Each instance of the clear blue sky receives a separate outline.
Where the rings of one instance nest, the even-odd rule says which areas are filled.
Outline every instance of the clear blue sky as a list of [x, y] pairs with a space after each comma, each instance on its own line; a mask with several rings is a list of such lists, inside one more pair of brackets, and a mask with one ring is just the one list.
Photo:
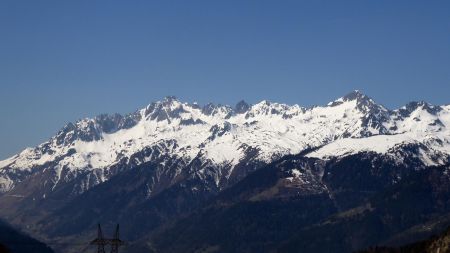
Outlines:
[[185, 101], [212, 102], [234, 105], [241, 98], [253, 103], [263, 99], [306, 106], [325, 103], [354, 89], [360, 89], [391, 109], [400, 106], [411, 100], [426, 100], [435, 104], [450, 104], [450, 1], [377, 0], [337, 1], [274, 1], [209, 1], [103, 1], [87, 0], [67, 1], [4, 0], [0, 4], [0, 160], [28, 146], [34, 146], [48, 139], [67, 122], [105, 112], [131, 112], [167, 95], [174, 95]]

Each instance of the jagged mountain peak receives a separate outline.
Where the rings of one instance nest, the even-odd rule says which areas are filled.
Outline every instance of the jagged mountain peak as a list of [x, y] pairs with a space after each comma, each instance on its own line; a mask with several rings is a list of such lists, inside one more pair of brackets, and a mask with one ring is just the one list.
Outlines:
[[172, 95], [171, 95], [164, 97], [163, 101], [171, 102], [175, 101], [179, 101], [177, 97]]
[[367, 100], [371, 99], [362, 92], [363, 91], [357, 90], [353, 90], [345, 95], [329, 103], [328, 102], [328, 106], [336, 106], [342, 104], [343, 102], [354, 101], [360, 102], [361, 101]]
[[141, 118], [140, 112], [134, 112], [136, 113], [131, 113], [124, 116], [118, 113], [112, 114], [101, 114], [93, 118], [86, 118], [78, 120], [74, 123], [70, 122], [65, 125], [52, 139], [54, 139], [58, 145], [65, 145], [73, 143], [76, 140], [89, 141], [93, 141], [101, 139], [102, 134], [105, 133], [109, 134], [118, 131], [122, 129], [128, 129], [136, 125]]
[[364, 94], [362, 91], [358, 90], [354, 90], [346, 95], [334, 101], [329, 103], [328, 106], [332, 106], [332, 107], [340, 105], [346, 102], [355, 102], [356, 105], [358, 109], [365, 112], [369, 112], [371, 110], [376, 109], [374, 110], [389, 111], [381, 105], [377, 104], [372, 98]]
[[360, 134], [362, 136], [370, 136], [374, 134], [385, 134], [389, 132], [387, 125], [391, 124], [391, 116], [392, 112], [381, 105], [376, 103], [374, 100], [359, 90], [354, 90], [348, 94], [328, 104], [328, 106], [333, 107], [342, 106], [340, 105], [348, 104], [357, 111], [361, 114], [362, 127]]
[[152, 120], [160, 121], [167, 120], [169, 121], [174, 118], [179, 118], [180, 114], [186, 112], [186, 111], [182, 103], [173, 97], [166, 97], [161, 101], [153, 102], [144, 109], [144, 115], [147, 119]]
[[233, 108], [232, 110], [231, 106], [218, 104], [218, 105], [212, 103], [208, 103], [202, 107], [201, 111], [204, 115], [211, 116], [216, 116], [226, 118], [230, 118], [233, 113]]
[[291, 117], [297, 116], [305, 112], [306, 109], [297, 105], [289, 105], [281, 103], [277, 103], [266, 100], [262, 100], [262, 101], [253, 105], [249, 108], [245, 114], [245, 118], [248, 119], [253, 118], [258, 116], [269, 117], [281, 117], [284, 119], [293, 118]]
[[353, 90], [344, 96], [343, 98], [345, 101], [352, 100], [356, 100], [371, 99], [366, 95], [360, 90]]
[[398, 110], [400, 114], [404, 117], [408, 116], [413, 112], [417, 110], [422, 110], [427, 112], [433, 115], [435, 115], [442, 110], [442, 107], [433, 105], [425, 101], [412, 101], [407, 104], [399, 109]]
[[251, 107], [248, 103], [243, 100], [240, 101], [236, 104], [234, 109], [235, 113], [240, 114], [247, 112]]

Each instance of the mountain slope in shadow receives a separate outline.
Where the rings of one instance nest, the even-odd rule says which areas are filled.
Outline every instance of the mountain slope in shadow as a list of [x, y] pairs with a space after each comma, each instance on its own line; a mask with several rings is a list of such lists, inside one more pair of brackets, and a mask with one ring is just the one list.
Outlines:
[[0, 220], [0, 252], [3, 253], [53, 253], [53, 250], [43, 243], [35, 239], [16, 230], [4, 222]]
[[[450, 181], [447, 174], [448, 168], [444, 166], [427, 168], [418, 170], [405, 167], [378, 155], [363, 154], [326, 164], [320, 160], [296, 156], [288, 156], [253, 173], [237, 184], [221, 193], [203, 208], [157, 233], [146, 243], [148, 247], [158, 253], [195, 252], [300, 252], [348, 252], [352, 252], [367, 248], [373, 245], [388, 244], [390, 240], [416, 226], [440, 219], [450, 213]], [[399, 243], [404, 243], [407, 239], [426, 236], [410, 230], [409, 236]], [[433, 227], [429, 233], [439, 231], [439, 227]], [[296, 179], [292, 172], [301, 176]], [[450, 226], [450, 220], [446, 220], [446, 224]]]

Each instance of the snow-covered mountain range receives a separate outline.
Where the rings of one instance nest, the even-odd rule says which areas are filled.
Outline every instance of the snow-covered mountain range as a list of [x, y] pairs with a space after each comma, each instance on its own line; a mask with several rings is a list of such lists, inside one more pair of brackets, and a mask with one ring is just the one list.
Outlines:
[[[292, 234], [301, 227], [334, 214], [354, 208], [369, 209], [368, 218], [379, 217], [382, 224], [391, 215], [405, 213], [394, 205], [379, 202], [376, 197], [380, 195], [398, 197], [388, 189], [401, 190], [405, 187], [411, 187], [410, 180], [426, 194], [415, 196], [417, 189], [404, 191], [406, 203], [424, 207], [424, 212], [416, 217], [431, 219], [437, 215], [446, 215], [450, 207], [448, 200], [450, 163], [450, 105], [436, 106], [423, 102], [412, 102], [396, 110], [387, 109], [359, 91], [354, 91], [326, 105], [308, 108], [265, 101], [250, 105], [241, 100], [235, 107], [210, 104], [203, 106], [193, 103], [184, 103], [173, 97], [168, 97], [127, 115], [102, 115], [67, 124], [48, 141], [0, 162], [0, 217], [45, 241], [57, 238], [59, 246], [76, 238], [89, 241], [97, 222], [112, 226], [119, 222], [128, 240], [145, 241], [177, 220], [186, 218], [192, 229], [201, 224], [194, 234], [215, 230], [207, 226], [216, 222], [202, 222], [203, 216], [220, 217], [228, 225], [229, 218], [221, 210], [228, 210], [235, 217], [244, 217], [250, 213], [245, 209], [254, 204], [261, 207], [249, 212], [257, 213], [254, 227], [259, 231], [266, 224], [279, 224], [280, 228], [286, 229], [284, 214], [301, 219], [291, 224]], [[425, 221], [411, 218], [400, 230], [390, 231], [391, 235]], [[385, 207], [394, 208], [385, 215], [378, 212]], [[60, 246], [57, 252], [69, 252], [67, 247]], [[280, 208], [279, 216], [273, 216], [275, 207]], [[236, 228], [246, 227], [237, 219]], [[422, 201], [434, 198], [435, 204]], [[299, 210], [305, 211], [305, 215], [299, 215]], [[219, 235], [227, 230], [218, 229]], [[380, 208], [367, 208], [373, 204]], [[177, 252], [192, 252], [184, 249]]]
[[[407, 145], [417, 145], [416, 155], [428, 166], [447, 162], [450, 152], [450, 105], [434, 106], [424, 102], [412, 102], [396, 110], [387, 109], [359, 91], [355, 91], [324, 106], [305, 108], [298, 105], [289, 105], [264, 101], [251, 105], [241, 101], [234, 107], [210, 104], [201, 107], [195, 103], [184, 103], [173, 97], [166, 98], [128, 115], [102, 115], [68, 124], [48, 141], [34, 148], [28, 148], [16, 155], [0, 162], [0, 192], [5, 193], [11, 192], [29, 177], [44, 173], [48, 175], [40, 183], [50, 192], [62, 184], [79, 180], [72, 188], [71, 194], [80, 194], [91, 187], [107, 180], [117, 172], [150, 161], [157, 161], [168, 185], [179, 179], [179, 175], [185, 173], [210, 178], [217, 187], [225, 187], [230, 178], [243, 173], [234, 170], [248, 163], [267, 163], [288, 154], [295, 154], [307, 151], [306, 156], [326, 159], [335, 156], [343, 156], [368, 151], [392, 155], [401, 161], [402, 157], [401, 147]], [[209, 165], [207, 170], [203, 165], [192, 171], [182, 171], [194, 161]], [[164, 167], [171, 167], [171, 171], [165, 171]], [[167, 164], [175, 161], [180, 165]], [[158, 176], [156, 180], [163, 180]]]

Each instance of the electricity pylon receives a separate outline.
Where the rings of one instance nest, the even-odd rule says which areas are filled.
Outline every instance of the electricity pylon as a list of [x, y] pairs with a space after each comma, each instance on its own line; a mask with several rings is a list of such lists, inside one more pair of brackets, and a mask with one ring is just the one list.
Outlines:
[[124, 245], [124, 243], [123, 241], [119, 239], [119, 223], [118, 225], [117, 223], [115, 232], [113, 237], [114, 238], [110, 240], [111, 248], [111, 253], [117, 253], [120, 251], [118, 251], [120, 246]]
[[98, 224], [98, 233], [97, 238], [90, 242], [92, 243], [89, 244], [93, 245], [97, 245], [97, 253], [105, 253], [105, 245], [109, 244], [108, 243], [108, 240], [103, 237], [103, 235], [100, 224]]

